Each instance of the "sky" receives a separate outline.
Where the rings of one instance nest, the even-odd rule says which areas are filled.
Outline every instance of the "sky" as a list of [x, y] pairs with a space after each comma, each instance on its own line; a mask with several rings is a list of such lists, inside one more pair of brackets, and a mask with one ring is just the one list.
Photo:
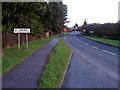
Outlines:
[[118, 3], [120, 0], [63, 0], [63, 3], [67, 5], [68, 9], [68, 19], [69, 17], [68, 22], [69, 20], [71, 21], [67, 24], [66, 25], [70, 27], [71, 27], [77, 23], [79, 26], [83, 25], [85, 18], [88, 24], [93, 23], [102, 23], [100, 24], [107, 23], [116, 23], [118, 20]]

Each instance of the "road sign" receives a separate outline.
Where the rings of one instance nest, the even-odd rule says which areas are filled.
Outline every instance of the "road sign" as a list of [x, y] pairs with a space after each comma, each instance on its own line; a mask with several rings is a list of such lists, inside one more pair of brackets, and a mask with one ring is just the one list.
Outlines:
[[28, 50], [28, 33], [30, 33], [30, 29], [28, 28], [14, 28], [14, 33], [18, 33], [18, 48], [20, 51], [20, 33], [26, 33], [26, 47]]
[[14, 33], [30, 33], [30, 29], [28, 28], [14, 28]]
[[93, 33], [93, 31], [90, 31], [90, 33]]

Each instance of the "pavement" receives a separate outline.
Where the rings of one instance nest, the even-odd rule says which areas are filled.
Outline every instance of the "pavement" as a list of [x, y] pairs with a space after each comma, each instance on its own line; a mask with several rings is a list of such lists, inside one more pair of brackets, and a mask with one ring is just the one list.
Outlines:
[[74, 52], [73, 56], [70, 63], [69, 68], [65, 77], [65, 79], [63, 83], [62, 88], [118, 88], [118, 79], [119, 81], [118, 74], [118, 68], [120, 67], [118, 64], [118, 57], [120, 53], [117, 52], [120, 50], [120, 49], [110, 46], [93, 41], [92, 41], [81, 36], [77, 34], [69, 34], [64, 37], [65, 41], [68, 45]]
[[41, 48], [36, 52], [34, 53], [23, 61], [23, 62], [19, 64], [13, 69], [6, 74], [2, 77], [2, 87], [3, 89], [8, 88], [31, 88], [36, 89], [38, 84], [38, 80], [40, 80], [41, 75], [44, 69], [44, 68], [48, 61], [48, 57], [49, 57], [53, 49], [57, 43], [59, 39], [60, 38], [56, 38], [54, 39], [47, 45], [42, 48]]

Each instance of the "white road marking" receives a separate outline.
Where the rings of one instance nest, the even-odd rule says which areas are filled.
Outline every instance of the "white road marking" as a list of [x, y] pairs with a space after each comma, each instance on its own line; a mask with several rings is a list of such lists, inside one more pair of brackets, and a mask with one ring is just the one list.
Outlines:
[[[74, 36], [74, 38], [80, 42], [84, 43], [86, 42], [84, 42], [80, 40]], [[86, 45], [87, 45], [88, 44], [86, 44]]]
[[80, 42], [85, 43], [83, 41]]
[[81, 41], [79, 39], [75, 37], [76, 40]]
[[89, 46], [88, 42], [87, 44], [86, 42], [85, 44]]
[[77, 40], [78, 40], [76, 37], [74, 38]]
[[90, 47], [97, 49], [98, 49], [98, 47], [92, 46]]
[[102, 51], [113, 55], [117, 55], [116, 54], [109, 51], [103, 50]]
[[[84, 42], [84, 41], [79, 40], [79, 39], [74, 36], [74, 38], [82, 43], [84, 43], [89, 46], [89, 44]], [[117, 55], [114, 53], [109, 51], [103, 50], [102, 51], [113, 55]], [[99, 49], [98, 47], [92, 46], [91, 45], [92, 48]], [[64, 39], [66, 39], [65, 37]]]

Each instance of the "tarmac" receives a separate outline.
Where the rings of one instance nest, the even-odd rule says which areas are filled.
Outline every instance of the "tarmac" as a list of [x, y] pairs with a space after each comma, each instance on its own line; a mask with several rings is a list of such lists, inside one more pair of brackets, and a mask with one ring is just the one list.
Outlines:
[[45, 67], [48, 62], [49, 58], [51, 54], [59, 39], [59, 37], [54, 39], [50, 42], [50, 43], [46, 45], [42, 48], [41, 48], [31, 55], [27, 57], [24, 61], [19, 64], [14, 68], [2, 77], [2, 87], [3, 89], [10, 88], [29, 88], [33, 89], [33, 90], [37, 88], [38, 84], [39, 81], [43, 71]]

